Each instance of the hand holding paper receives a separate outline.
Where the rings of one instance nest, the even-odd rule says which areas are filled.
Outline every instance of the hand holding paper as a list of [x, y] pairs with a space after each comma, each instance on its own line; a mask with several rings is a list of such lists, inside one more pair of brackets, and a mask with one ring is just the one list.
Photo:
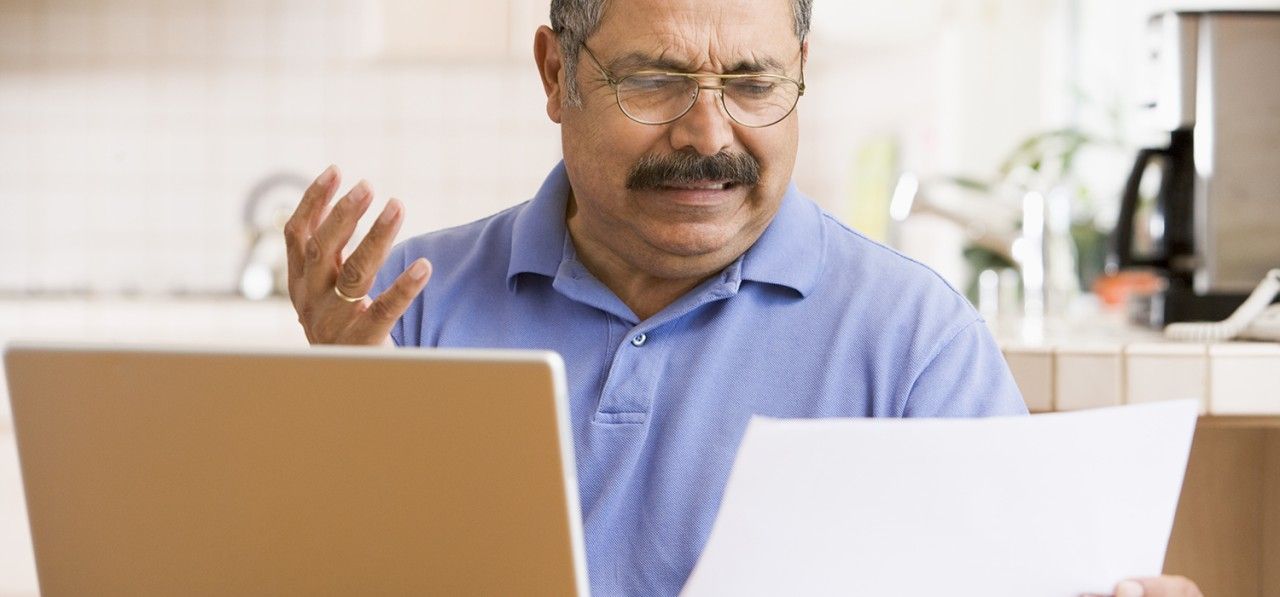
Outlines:
[[712, 534], [683, 594], [692, 597], [726, 595], [952, 595], [1073, 597], [1088, 592], [1109, 594], [1118, 580], [1160, 574], [1198, 412], [1192, 400], [1075, 412], [992, 419], [923, 419], [753, 420], [745, 435]]
[[1173, 575], [1149, 578], [1124, 580], [1117, 585], [1112, 595], [1084, 595], [1081, 597], [1204, 597], [1198, 586], [1188, 578]]

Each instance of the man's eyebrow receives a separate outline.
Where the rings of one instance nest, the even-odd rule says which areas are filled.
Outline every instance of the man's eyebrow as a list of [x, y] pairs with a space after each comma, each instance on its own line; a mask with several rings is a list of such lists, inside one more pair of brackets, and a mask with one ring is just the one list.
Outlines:
[[751, 60], [741, 60], [728, 66], [725, 70], [723, 74], [756, 73], [780, 73], [785, 70], [785, 66], [779, 61], [771, 57], [758, 57]]
[[[655, 70], [675, 72], [692, 72], [696, 71], [696, 66], [676, 59], [664, 57], [657, 57], [641, 52], [632, 52], [609, 62], [608, 67], [609, 71], [624, 75], [635, 70]], [[753, 59], [744, 59], [729, 65], [722, 74], [781, 72], [785, 70], [785, 66], [779, 61], [771, 57], [761, 57]]]
[[621, 74], [636, 70], [687, 71], [691, 69], [691, 65], [671, 58], [663, 57], [657, 57], [641, 52], [633, 52], [610, 61], [608, 65], [608, 70]]

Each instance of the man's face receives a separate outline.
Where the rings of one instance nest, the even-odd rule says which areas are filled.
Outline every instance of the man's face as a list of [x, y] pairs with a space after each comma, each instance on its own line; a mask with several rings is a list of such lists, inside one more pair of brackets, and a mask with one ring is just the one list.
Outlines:
[[[665, 125], [644, 125], [629, 119], [619, 108], [612, 88], [584, 50], [576, 66], [582, 106], [548, 109], [561, 122], [564, 158], [575, 197], [568, 224], [580, 249], [607, 250], [609, 260], [646, 275], [668, 279], [702, 278], [714, 274], [752, 245], [775, 214], [792, 173], [797, 146], [797, 116], [793, 114], [766, 128], [747, 128], [729, 119], [715, 91], [702, 89], [695, 105], [682, 118]], [[601, 26], [586, 43], [602, 63], [617, 79], [642, 70], [706, 73], [771, 72], [799, 79], [801, 67], [801, 45], [795, 35], [789, 0], [614, 0], [608, 4]], [[721, 189], [694, 189], [659, 183], [654, 187], [627, 188], [629, 176], [643, 159], [678, 157], [739, 156], [759, 163], [759, 179], [755, 184], [732, 183]]]

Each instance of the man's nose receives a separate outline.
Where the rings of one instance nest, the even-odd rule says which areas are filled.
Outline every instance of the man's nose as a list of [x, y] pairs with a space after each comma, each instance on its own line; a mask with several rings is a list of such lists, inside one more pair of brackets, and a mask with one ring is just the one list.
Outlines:
[[691, 149], [704, 156], [713, 156], [732, 146], [734, 141], [734, 132], [731, 119], [725, 111], [719, 95], [723, 92], [718, 88], [704, 88], [700, 92], [694, 104], [687, 113], [671, 124], [671, 142], [675, 150]]

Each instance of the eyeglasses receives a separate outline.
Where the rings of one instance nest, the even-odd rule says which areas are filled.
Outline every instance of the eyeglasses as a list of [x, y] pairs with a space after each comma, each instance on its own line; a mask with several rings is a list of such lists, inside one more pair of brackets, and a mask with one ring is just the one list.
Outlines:
[[[674, 72], [640, 71], [618, 79], [606, 69], [584, 43], [583, 48], [614, 91], [618, 105], [624, 114], [636, 122], [652, 125], [668, 124], [681, 118], [695, 105], [701, 90], [717, 91], [723, 107], [732, 120], [746, 127], [759, 128], [770, 126], [786, 118], [794, 109], [805, 90], [802, 61], [800, 81], [776, 74], [701, 74]], [[717, 80], [719, 85], [703, 85], [709, 79]]]

